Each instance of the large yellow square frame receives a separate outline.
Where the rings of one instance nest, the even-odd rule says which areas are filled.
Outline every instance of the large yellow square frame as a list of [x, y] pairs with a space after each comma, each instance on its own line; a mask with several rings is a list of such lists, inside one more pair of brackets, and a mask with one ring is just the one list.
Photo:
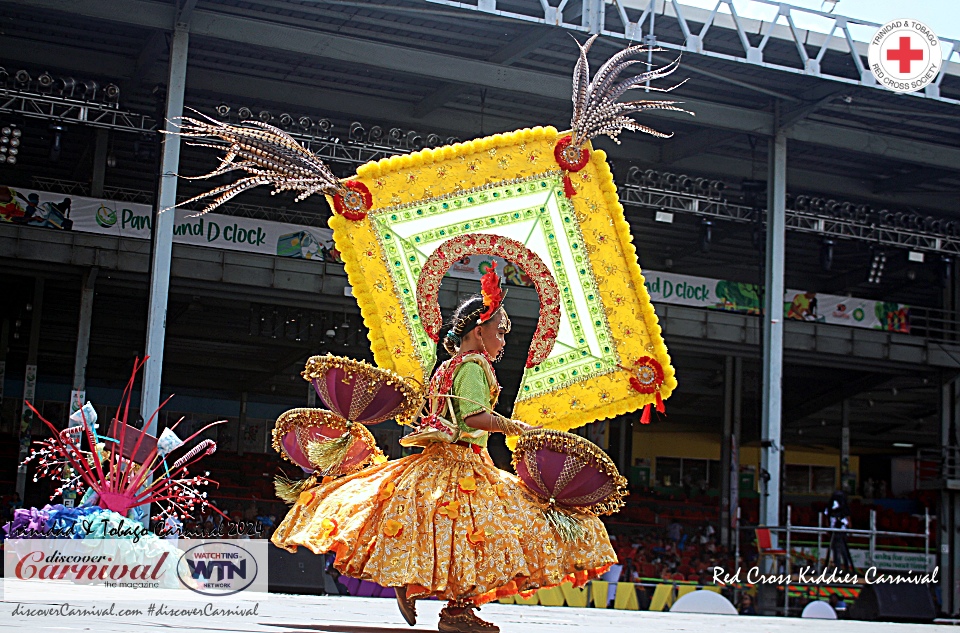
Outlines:
[[[367, 163], [359, 168], [355, 179], [363, 183], [372, 194], [372, 206], [366, 218], [355, 222], [336, 214], [330, 221], [335, 243], [344, 260], [348, 278], [367, 327], [376, 364], [425, 384], [436, 360], [435, 346], [424, 352], [421, 322], [389, 270], [390, 261], [375, 225], [375, 218], [471, 191], [559, 171], [553, 150], [561, 134], [553, 127], [536, 127]], [[531, 397], [518, 396], [512, 416], [529, 423], [565, 430], [639, 409], [655, 400], [655, 393], [640, 393], [630, 385], [631, 368], [637, 359], [650, 356], [663, 367], [663, 381], [658, 392], [665, 400], [676, 387], [675, 374], [639, 267], [631, 235], [603, 150], [591, 150], [588, 166], [570, 175], [576, 194], [569, 199], [586, 251], [585, 256], [600, 296], [599, 303], [613, 349], [602, 370], [565, 380], [561, 389], [537, 390]], [[535, 367], [525, 369], [524, 384], [534, 380]]]

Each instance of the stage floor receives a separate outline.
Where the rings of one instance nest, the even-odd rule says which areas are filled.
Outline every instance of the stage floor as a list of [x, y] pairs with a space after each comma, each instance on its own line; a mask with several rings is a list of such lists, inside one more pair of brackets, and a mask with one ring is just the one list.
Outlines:
[[[220, 631], [264, 633], [404, 633], [412, 631], [436, 631], [437, 615], [442, 605], [436, 601], [418, 602], [419, 624], [411, 630], [403, 621], [393, 600], [349, 597], [320, 597], [271, 594], [266, 600], [258, 601], [247, 599], [215, 604], [222, 607], [248, 609], [256, 607], [256, 615], [233, 617], [158, 615], [159, 603], [153, 602], [155, 613], [151, 616], [148, 612], [150, 601], [117, 601], [114, 609], [142, 609], [142, 615], [105, 615], [84, 617], [65, 615], [13, 615], [15, 609], [47, 609], [61, 605], [51, 596], [26, 603], [0, 602], [0, 632], [26, 631], [122, 633], [152, 631], [171, 633], [182, 631], [207, 633]], [[825, 631], [843, 633], [904, 633], [957, 631], [956, 627], [846, 621], [826, 621], [760, 617], [681, 614], [491, 604], [481, 609], [480, 616], [499, 625], [504, 633], [591, 632], [616, 633], [716, 633], [732, 629], [738, 633], [781, 633]], [[166, 609], [203, 608], [204, 604], [193, 601], [170, 600], [164, 603]], [[109, 603], [98, 602], [96, 606], [109, 608]], [[74, 602], [71, 607], [91, 606]]]

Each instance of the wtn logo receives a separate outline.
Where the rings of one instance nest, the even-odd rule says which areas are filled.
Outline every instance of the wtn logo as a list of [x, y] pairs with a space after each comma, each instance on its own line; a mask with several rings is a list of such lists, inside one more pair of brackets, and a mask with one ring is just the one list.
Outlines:
[[[195, 580], [201, 579], [222, 581], [225, 578], [232, 580], [237, 576], [243, 579], [247, 579], [247, 561], [242, 559], [238, 565], [229, 561], [217, 561], [203, 560], [199, 561], [187, 560], [191, 576]], [[217, 575], [215, 579], [212, 577], [215, 572]]]

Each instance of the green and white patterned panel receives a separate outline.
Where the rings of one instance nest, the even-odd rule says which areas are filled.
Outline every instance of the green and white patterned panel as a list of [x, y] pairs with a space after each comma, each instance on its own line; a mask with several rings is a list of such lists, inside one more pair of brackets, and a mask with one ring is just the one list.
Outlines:
[[521, 180], [498, 183], [454, 196], [424, 200], [418, 203], [385, 209], [372, 216], [377, 237], [390, 268], [395, 287], [402, 299], [403, 315], [424, 370], [430, 372], [436, 361], [436, 347], [420, 323], [417, 307], [416, 288], [421, 269], [429, 256], [445, 241], [465, 233], [488, 233], [515, 239], [538, 255], [553, 275], [560, 294], [561, 319], [557, 339], [551, 355], [537, 367], [525, 370], [518, 400], [523, 400], [585, 378], [615, 370], [618, 363], [609, 326], [602, 310], [586, 247], [570, 201], [564, 196], [561, 173], [555, 172]]

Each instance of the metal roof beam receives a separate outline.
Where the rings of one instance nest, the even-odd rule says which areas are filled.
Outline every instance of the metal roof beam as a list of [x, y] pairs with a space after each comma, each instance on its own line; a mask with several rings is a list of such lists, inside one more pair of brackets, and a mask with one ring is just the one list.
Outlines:
[[715, 129], [703, 129], [680, 138], [661, 145], [661, 159], [663, 163], [670, 164], [688, 157], [703, 153], [711, 148], [737, 138], [742, 133]]
[[[415, 117], [411, 103], [263, 78], [230, 76], [213, 70], [191, 67], [187, 77], [188, 90], [210, 92], [227, 101], [235, 98], [237, 106], [275, 103], [304, 108], [307, 113], [315, 112], [327, 115], [339, 114], [373, 122], [390, 122], [438, 132], [442, 131], [464, 136], [471, 130], [479, 130], [479, 112], [450, 108], [436, 111], [423, 118]], [[674, 169], [732, 178], [751, 178], [755, 167], [749, 159], [710, 153], [712, 146], [703, 141], [708, 133], [711, 140], [726, 132], [718, 130], [702, 130], [699, 142], [688, 142], [686, 137], [662, 144], [662, 155], [656, 144], [641, 137], [623, 138], [623, 145], [610, 147], [608, 152], [614, 162], [624, 158], [659, 169], [661, 161], [669, 159], [675, 162]], [[955, 212], [954, 197], [948, 194], [926, 196], [919, 203], [914, 196], [894, 194], [879, 196], [860, 180], [835, 173], [830, 174], [788, 166], [788, 176], [791, 189], [844, 196], [887, 205], [922, 205], [924, 209]], [[10, 39], [12, 56], [25, 62], [31, 61], [52, 68], [62, 67], [83, 72], [93, 64], [116, 77], [130, 76], [134, 63], [117, 55], [90, 52], [66, 46], [38, 45], [27, 40]], [[514, 117], [492, 115], [488, 112], [484, 117], [485, 128], [495, 131], [506, 131], [537, 123]]]
[[194, 10], [198, 0], [178, 0], [179, 9], [176, 16], [175, 23], [189, 24]]
[[888, 178], [875, 180], [873, 191], [877, 193], [902, 192], [904, 190], [910, 189], [926, 183], [935, 181], [952, 175], [951, 171], [936, 169], [922, 168], [913, 170]]
[[828, 84], [811, 93], [809, 101], [812, 101], [795, 108], [787, 110], [781, 115], [780, 124], [782, 128], [787, 129], [796, 122], [803, 120], [821, 108], [827, 105], [836, 98], [848, 90], [842, 88], [838, 89], [834, 86]]
[[[535, 27], [529, 29], [520, 37], [513, 42], [504, 47], [487, 59], [488, 63], [507, 66], [540, 47], [545, 42], [553, 36], [552, 29]], [[423, 98], [414, 108], [414, 116], [421, 117], [443, 106], [464, 90], [464, 86], [460, 83], [449, 83], [441, 86], [437, 90]]]
[[[484, 62], [282, 25], [270, 22], [226, 15], [206, 10], [194, 10], [190, 34], [210, 37], [241, 44], [363, 65], [452, 82], [525, 93], [565, 101], [570, 99], [570, 80], [566, 77], [495, 65]], [[960, 148], [923, 142], [905, 138], [878, 135], [874, 132], [809, 121], [800, 121], [788, 132], [788, 138], [846, 150], [853, 150], [906, 162], [960, 171]], [[175, 7], [145, 0], [127, 0], [128, 10], [117, 13], [113, 0], [88, 0], [78, 3], [67, 0], [18, 0], [16, 4], [61, 11], [66, 13], [146, 27], [169, 29], [174, 17]], [[707, 126], [769, 136], [773, 133], [773, 113], [684, 98], [686, 106], [697, 113], [697, 122]], [[683, 116], [689, 121], [689, 115], [654, 110], [650, 115], [661, 117]]]

